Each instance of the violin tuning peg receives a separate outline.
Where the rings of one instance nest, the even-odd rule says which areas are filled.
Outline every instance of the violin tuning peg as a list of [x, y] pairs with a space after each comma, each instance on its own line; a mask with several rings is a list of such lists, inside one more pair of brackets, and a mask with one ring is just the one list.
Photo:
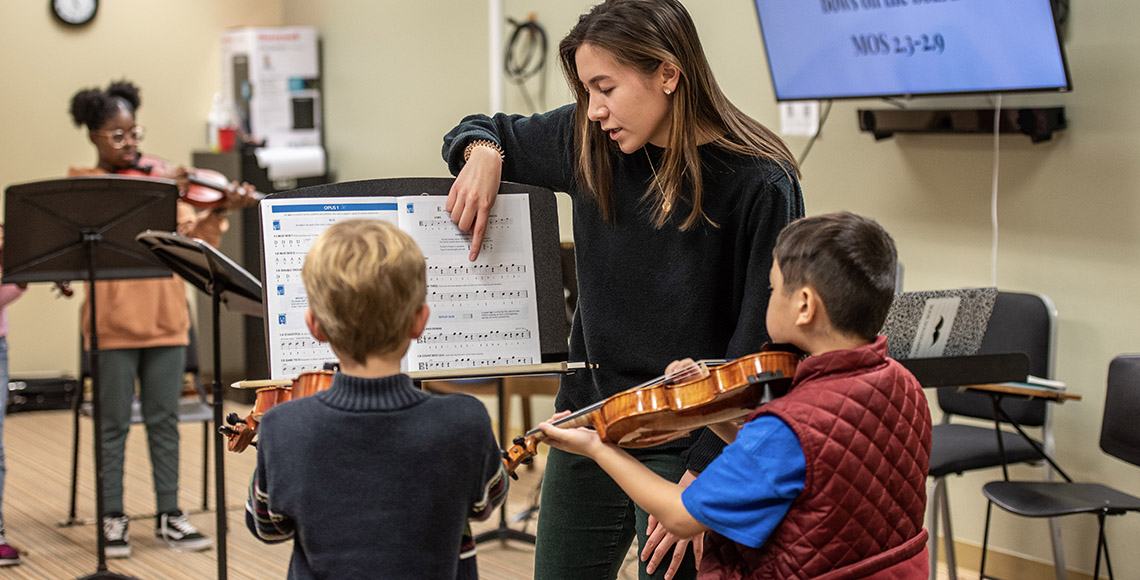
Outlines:
[[517, 474], [513, 472], [509, 472], [509, 475], [512, 479], [517, 481], [519, 478]]
[[530, 465], [534, 463], [533, 457], [529, 457], [525, 459], [521, 462], [525, 465]]
[[218, 428], [218, 432], [225, 436], [232, 436], [236, 434], [233, 428], [228, 426], [223, 426]]
[[242, 421], [241, 420], [240, 416], [236, 413], [229, 413], [226, 417], [226, 422], [230, 425], [235, 425]]

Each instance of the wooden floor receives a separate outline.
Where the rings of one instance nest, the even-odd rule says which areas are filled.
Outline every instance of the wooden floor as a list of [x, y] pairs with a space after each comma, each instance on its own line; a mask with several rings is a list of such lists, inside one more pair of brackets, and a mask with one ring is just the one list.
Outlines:
[[[59, 522], [68, 519], [73, 429], [73, 417], [70, 411], [40, 411], [11, 414], [6, 418], [4, 437], [7, 471], [3, 508], [8, 540], [22, 552], [23, 565], [0, 569], [1, 579], [58, 580], [83, 577], [97, 572], [96, 526], [86, 523], [63, 526]], [[135, 426], [128, 441], [125, 480], [125, 509], [133, 518], [130, 525], [132, 558], [107, 560], [108, 571], [142, 580], [196, 580], [220, 577], [216, 549], [195, 553], [173, 552], [153, 536], [153, 494], [143, 426]], [[224, 459], [228, 531], [226, 546], [226, 577], [238, 580], [285, 578], [292, 544], [264, 545], [253, 538], [244, 527], [244, 505], [249, 477], [255, 465], [255, 450], [239, 454], [227, 453]], [[203, 424], [185, 423], [181, 425], [182, 438], [180, 502], [200, 531], [216, 539], [212, 443], [209, 482], [210, 511], [202, 512]], [[478, 551], [480, 577], [485, 580], [518, 580], [532, 578], [533, 545], [513, 540], [481, 542]], [[508, 525], [534, 532], [534, 519], [524, 517], [537, 508], [536, 487], [540, 479], [542, 460], [541, 454], [535, 470], [519, 469], [520, 480], [512, 483], [507, 506]], [[94, 516], [94, 480], [91, 453], [92, 422], [86, 418], [80, 420], [80, 460], [77, 519], [88, 520]], [[475, 525], [476, 534], [498, 528], [500, 519], [498, 515]], [[637, 579], [632, 550], [619, 579]], [[248, 413], [248, 406], [234, 404], [228, 411]]]

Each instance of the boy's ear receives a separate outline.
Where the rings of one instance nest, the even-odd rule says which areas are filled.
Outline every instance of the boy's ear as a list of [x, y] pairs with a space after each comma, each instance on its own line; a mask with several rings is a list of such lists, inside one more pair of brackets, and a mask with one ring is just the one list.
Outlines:
[[328, 339], [322, 331], [318, 322], [312, 312], [311, 308], [306, 308], [305, 315], [305, 322], [312, 336], [320, 342], [328, 342]]
[[416, 311], [410, 336], [411, 339], [416, 339], [420, 337], [424, 331], [430, 315], [430, 309], [428, 304], [424, 303]]
[[818, 317], [821, 304], [819, 300], [819, 296], [813, 288], [809, 286], [804, 286], [794, 293], [793, 301], [797, 309], [797, 313], [795, 321], [795, 326], [806, 326], [811, 324]]

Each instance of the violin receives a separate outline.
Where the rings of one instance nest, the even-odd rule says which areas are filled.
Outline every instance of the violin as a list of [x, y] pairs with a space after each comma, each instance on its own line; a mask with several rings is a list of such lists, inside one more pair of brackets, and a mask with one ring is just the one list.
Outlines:
[[[767, 344], [760, 352], [710, 367], [702, 362], [696, 373], [700, 377], [689, 380], [676, 380], [693, 376], [694, 371], [691, 367], [673, 375], [660, 377], [614, 395], [553, 422], [555, 426], [564, 428], [593, 427], [602, 439], [626, 448], [640, 448], [654, 446], [686, 436], [693, 430], [720, 422], [740, 419], [753, 411], [763, 401], [765, 385], [779, 381], [789, 382], [803, 353], [791, 346]], [[514, 445], [504, 452], [504, 463], [512, 478], [519, 465], [529, 462], [537, 452], [537, 444], [546, 438], [538, 428], [514, 439]]]
[[228, 451], [240, 453], [251, 445], [257, 446], [254, 440], [262, 415], [276, 405], [312, 395], [331, 387], [334, 371], [323, 370], [303, 372], [292, 380], [243, 381], [233, 385], [242, 388], [256, 388], [256, 398], [254, 406], [249, 415], [242, 419], [237, 413], [230, 413], [226, 418], [227, 425], [219, 428], [219, 432], [228, 437], [227, 445]]
[[[213, 170], [197, 168], [192, 168], [187, 171], [187, 178], [189, 185], [184, 191], [180, 190], [179, 194], [181, 199], [200, 209], [213, 209], [222, 207], [226, 200], [226, 193], [234, 189], [235, 185], [221, 173]], [[160, 158], [140, 153], [136, 159], [133, 167], [119, 170], [118, 174], [127, 176], [146, 177], [153, 177], [156, 169], [160, 170], [166, 168], [167, 162]], [[263, 199], [265, 195], [255, 191], [248, 194], [259, 200]]]

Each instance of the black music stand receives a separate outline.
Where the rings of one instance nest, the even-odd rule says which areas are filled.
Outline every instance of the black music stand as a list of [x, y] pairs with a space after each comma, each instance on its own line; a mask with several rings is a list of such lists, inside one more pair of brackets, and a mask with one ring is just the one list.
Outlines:
[[[190, 238], [177, 233], [146, 231], [135, 237], [161, 261], [212, 299], [213, 351], [213, 419], [215, 428], [223, 425], [223, 390], [221, 384], [220, 307], [223, 302], [231, 311], [254, 316], [263, 316], [262, 303], [262, 284], [247, 271], [204, 241]], [[224, 459], [226, 445], [223, 435], [215, 429], [215, 471], [218, 580], [226, 580], [227, 574], [226, 538], [228, 525], [225, 504]]]
[[[511, 528], [508, 523], [506, 497], [499, 508], [499, 524], [497, 528], [478, 534], [473, 538], [475, 543], [479, 544], [487, 541], [500, 540], [505, 544], [508, 540], [515, 540], [531, 544], [536, 544], [536, 536], [527, 532]], [[496, 383], [498, 410], [498, 435], [500, 446], [503, 450], [509, 449], [511, 442], [508, 438], [507, 431], [507, 425], [509, 418], [506, 417], [506, 394], [502, 376], [495, 379]], [[533, 504], [522, 517], [528, 517], [536, 510]]]
[[[147, 253], [139, 250], [133, 241], [137, 232], [152, 228], [175, 229], [178, 187], [170, 180], [117, 177], [80, 177], [19, 184], [8, 187], [5, 193], [5, 237], [19, 242], [7, 245], [3, 257], [3, 281], [14, 283], [47, 282], [82, 279], [88, 282], [90, 309], [90, 342], [88, 353], [91, 368], [97, 516], [100, 522], [104, 514], [103, 493], [104, 486], [98, 353], [95, 280], [165, 277], [171, 272]], [[98, 562], [96, 572], [81, 579], [134, 579], [107, 571], [102, 525], [96, 528]]]

